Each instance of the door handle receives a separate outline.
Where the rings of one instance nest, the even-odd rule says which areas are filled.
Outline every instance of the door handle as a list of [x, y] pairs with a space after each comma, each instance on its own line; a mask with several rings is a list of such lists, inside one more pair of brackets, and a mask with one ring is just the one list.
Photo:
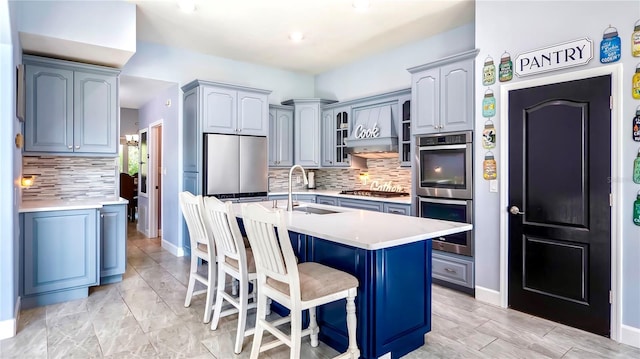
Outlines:
[[520, 211], [520, 209], [516, 206], [512, 206], [511, 208], [510, 206], [509, 212], [514, 215], [524, 215], [525, 213]]

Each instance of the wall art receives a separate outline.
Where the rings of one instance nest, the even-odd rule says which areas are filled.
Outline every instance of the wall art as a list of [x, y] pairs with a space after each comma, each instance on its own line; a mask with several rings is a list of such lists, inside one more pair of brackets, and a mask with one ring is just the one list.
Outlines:
[[632, 95], [634, 99], [640, 99], [640, 62], [636, 67], [635, 72], [632, 78]]
[[496, 147], [496, 130], [494, 125], [492, 121], [488, 119], [485, 123], [484, 130], [483, 128], [482, 144], [483, 148], [487, 149], [491, 149]]
[[619, 36], [616, 28], [609, 25], [609, 27], [604, 30], [603, 34], [603, 38], [600, 44], [600, 63], [611, 63], [617, 61], [621, 58], [621, 40]]
[[497, 177], [497, 164], [493, 154], [490, 150], [485, 155], [483, 163], [483, 178], [486, 180], [495, 180]]
[[482, 113], [483, 117], [487, 118], [494, 117], [496, 113], [496, 99], [495, 99], [493, 91], [489, 88], [485, 91], [484, 97], [482, 103]]
[[493, 60], [491, 56], [487, 56], [484, 63], [483, 72], [483, 77], [482, 84], [485, 86], [491, 85], [495, 83], [496, 77], [496, 68]]
[[513, 64], [511, 60], [510, 54], [505, 51], [502, 55], [500, 60], [499, 69], [499, 82], [505, 82], [510, 81], [513, 77]]
[[636, 57], [640, 57], [640, 20], [637, 20], [634, 25], [634, 30], [631, 36], [632, 48], [632, 56]]
[[639, 148], [637, 156], [634, 161], [633, 168], [633, 182], [639, 184], [640, 184], [640, 148]]
[[640, 142], [640, 105], [636, 108], [636, 113], [632, 123], [633, 127], [633, 133], [632, 131], [633, 140], [639, 142]]
[[640, 226], [640, 191], [637, 192], [637, 197], [633, 204], [633, 221], [636, 225]]

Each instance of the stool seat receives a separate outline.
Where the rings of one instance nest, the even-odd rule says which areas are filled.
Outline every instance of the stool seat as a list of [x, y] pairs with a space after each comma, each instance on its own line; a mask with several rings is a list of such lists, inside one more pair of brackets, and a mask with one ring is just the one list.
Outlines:
[[[298, 265], [298, 269], [300, 281], [300, 292], [302, 301], [309, 301], [324, 297], [334, 293], [358, 286], [358, 280], [353, 276], [345, 272], [314, 262], [307, 262]], [[271, 278], [267, 278], [267, 283], [275, 289], [286, 295], [290, 293], [289, 285]]]

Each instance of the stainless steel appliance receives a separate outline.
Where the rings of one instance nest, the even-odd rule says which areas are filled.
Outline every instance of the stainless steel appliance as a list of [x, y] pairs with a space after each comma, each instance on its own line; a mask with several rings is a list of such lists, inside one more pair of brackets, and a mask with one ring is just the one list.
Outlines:
[[472, 184], [473, 180], [472, 167], [473, 158], [472, 137], [472, 131], [419, 136], [416, 140], [416, 194], [420, 196], [466, 199], [472, 199]]
[[[472, 223], [472, 200], [466, 200], [442, 199], [436, 198], [418, 197], [418, 201], [417, 212], [419, 217], [437, 219], [457, 222]], [[432, 239], [433, 249], [469, 256], [473, 256], [473, 231], [469, 231]]]
[[237, 199], [243, 202], [250, 198], [262, 196], [266, 198], [268, 185], [267, 138], [258, 136], [244, 136], [217, 134], [205, 134], [204, 149], [205, 153], [204, 164], [204, 194], [222, 199]]

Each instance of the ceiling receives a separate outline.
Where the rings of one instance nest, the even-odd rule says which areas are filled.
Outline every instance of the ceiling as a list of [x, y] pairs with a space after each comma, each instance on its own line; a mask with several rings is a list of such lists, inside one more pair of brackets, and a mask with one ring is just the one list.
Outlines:
[[[378, 53], [429, 37], [474, 21], [474, 0], [370, 0], [370, 7], [365, 11], [358, 11], [352, 5], [354, 0], [194, 0], [197, 9], [191, 14], [180, 11], [177, 0], [127, 0], [137, 5], [137, 40], [161, 44], [172, 47], [183, 48], [196, 52], [308, 74], [318, 74]], [[120, 99], [122, 108], [139, 108], [171, 84], [165, 82], [135, 77], [121, 76]], [[302, 31], [306, 37], [300, 42], [295, 44], [287, 38], [291, 31]]]

